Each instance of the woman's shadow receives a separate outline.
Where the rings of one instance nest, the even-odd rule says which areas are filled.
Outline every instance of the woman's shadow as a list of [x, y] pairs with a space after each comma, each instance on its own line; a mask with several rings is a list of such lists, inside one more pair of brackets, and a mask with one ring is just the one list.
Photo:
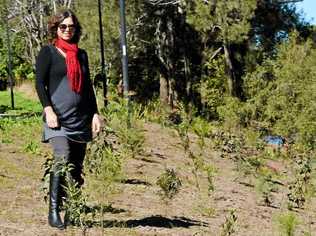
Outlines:
[[[193, 226], [197, 226], [208, 227], [208, 223], [191, 219], [184, 217], [177, 217], [169, 218], [159, 215], [154, 215], [146, 217], [139, 219], [134, 219], [122, 221], [116, 220], [87, 220], [82, 222], [82, 226], [83, 225], [90, 228], [94, 227], [113, 228], [111, 227], [129, 228], [133, 228], [141, 226], [145, 227], [147, 226], [151, 227], [166, 228], [189, 228]], [[126, 210], [112, 207], [111, 205], [107, 206], [96, 206], [90, 207], [86, 206], [85, 214], [92, 213], [96, 213], [103, 214], [108, 213], [117, 214], [127, 212]], [[70, 224], [74, 226], [78, 226], [80, 225]]]

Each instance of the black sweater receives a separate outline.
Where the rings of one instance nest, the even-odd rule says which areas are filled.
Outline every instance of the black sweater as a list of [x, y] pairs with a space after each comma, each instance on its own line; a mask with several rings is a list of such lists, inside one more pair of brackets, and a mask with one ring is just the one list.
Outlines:
[[90, 78], [90, 74], [88, 64], [88, 57], [86, 52], [80, 48], [78, 56], [83, 74], [83, 83], [82, 92], [78, 94], [71, 90], [69, 84], [67, 77], [67, 71], [65, 61], [65, 59], [54, 46], [50, 45], [48, 46], [44, 46], [39, 53], [36, 62], [36, 89], [41, 103], [43, 107], [52, 106], [61, 124], [67, 127], [75, 129], [82, 127], [91, 121], [93, 114], [97, 113], [97, 104]]

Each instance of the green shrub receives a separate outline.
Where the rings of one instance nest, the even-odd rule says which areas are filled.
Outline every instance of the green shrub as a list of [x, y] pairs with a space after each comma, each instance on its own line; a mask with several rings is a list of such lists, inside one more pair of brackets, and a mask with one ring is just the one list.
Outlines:
[[143, 152], [143, 145], [145, 140], [142, 128], [143, 123], [142, 122], [143, 115], [142, 107], [135, 104], [129, 104], [129, 109], [125, 100], [119, 98], [115, 101], [112, 101], [104, 111], [102, 111], [106, 120], [108, 126], [114, 133], [118, 140], [120, 147], [120, 152], [122, 156], [126, 156], [135, 157]]
[[277, 218], [279, 228], [281, 232], [281, 235], [288, 236], [294, 236], [295, 234], [296, 228], [299, 222], [296, 216], [291, 212], [287, 212], [289, 213], [284, 213], [279, 215]]
[[208, 71], [208, 75], [203, 76], [200, 84], [200, 88], [201, 98], [203, 106], [203, 112], [206, 117], [214, 118], [218, 118], [217, 107], [223, 104], [223, 99], [225, 92], [227, 89], [227, 76], [225, 70], [225, 66], [224, 57], [222, 56], [217, 59], [213, 59], [206, 62], [206, 67]]
[[[260, 123], [268, 124], [266, 128], [272, 133], [280, 135], [286, 138], [288, 142], [295, 143], [302, 145], [307, 149], [314, 149], [316, 137], [316, 85], [315, 81], [316, 67], [316, 49], [313, 49], [311, 41], [298, 41], [297, 33], [293, 33], [288, 41], [279, 46], [277, 57], [275, 61], [268, 59], [253, 72], [248, 74], [245, 78], [245, 89], [247, 96], [247, 117]], [[232, 117], [233, 120], [243, 120], [244, 114], [239, 111], [238, 116]], [[224, 117], [232, 113], [229, 110], [224, 113]]]
[[110, 133], [104, 130], [89, 144], [85, 161], [85, 168], [88, 172], [93, 173], [96, 178], [102, 182], [103, 187], [108, 187], [116, 181], [119, 181], [121, 178], [122, 165], [119, 153], [114, 150], [112, 144], [108, 143], [107, 139]]
[[236, 214], [236, 210], [232, 209], [234, 210], [230, 210], [229, 215], [225, 217], [225, 221], [222, 225], [222, 230], [220, 235], [222, 236], [226, 236], [233, 235], [233, 234], [235, 231], [236, 223], [238, 218]]
[[225, 97], [224, 99], [224, 103], [223, 105], [218, 107], [217, 110], [219, 117], [219, 118], [223, 123], [224, 128], [228, 130], [234, 130], [237, 128], [245, 127], [249, 122], [249, 116], [247, 108], [247, 104], [243, 104], [238, 98], [230, 97]]
[[175, 197], [176, 194], [178, 193], [180, 188], [182, 184], [181, 181], [174, 170], [172, 169], [166, 169], [165, 172], [160, 175], [157, 180], [157, 184], [161, 189], [161, 195], [163, 199], [169, 199], [169, 200]]

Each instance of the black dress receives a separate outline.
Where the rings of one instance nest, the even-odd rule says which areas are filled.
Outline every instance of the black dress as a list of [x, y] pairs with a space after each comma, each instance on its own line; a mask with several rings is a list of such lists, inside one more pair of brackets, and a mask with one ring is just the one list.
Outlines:
[[60, 127], [52, 129], [48, 127], [44, 115], [44, 123], [43, 142], [47, 142], [50, 138], [58, 136], [64, 136], [71, 140], [79, 142], [86, 142], [91, 141], [92, 135], [91, 126], [93, 115], [98, 112], [95, 96], [90, 78], [90, 74], [88, 64], [88, 57], [86, 52], [80, 48], [78, 56], [83, 74], [83, 85], [81, 93], [79, 94], [71, 90], [70, 84], [67, 77], [67, 70], [64, 56], [59, 52], [57, 48], [52, 45], [48, 45], [43, 47], [39, 53], [36, 62], [36, 89], [41, 103], [43, 107], [52, 106], [53, 109], [57, 116]]

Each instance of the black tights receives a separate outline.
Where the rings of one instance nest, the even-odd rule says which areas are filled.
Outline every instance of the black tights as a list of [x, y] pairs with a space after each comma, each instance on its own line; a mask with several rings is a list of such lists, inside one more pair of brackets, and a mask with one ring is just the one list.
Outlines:
[[[86, 143], [81, 143], [73, 141], [70, 140], [65, 137], [59, 136], [61, 137], [54, 137], [50, 139], [50, 144], [52, 145], [54, 158], [54, 162], [60, 162], [65, 161], [66, 163], [70, 163], [73, 165], [73, 169], [71, 171], [71, 175], [76, 182], [78, 183], [79, 187], [84, 183], [84, 178], [83, 180], [82, 175], [83, 163], [86, 151]], [[64, 160], [59, 159], [64, 157]]]

